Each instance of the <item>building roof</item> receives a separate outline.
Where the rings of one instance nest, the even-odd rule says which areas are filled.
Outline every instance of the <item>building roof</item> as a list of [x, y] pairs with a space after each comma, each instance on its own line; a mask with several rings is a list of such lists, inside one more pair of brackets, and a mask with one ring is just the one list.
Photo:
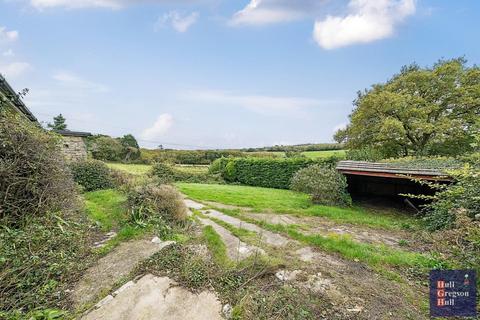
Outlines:
[[0, 91], [4, 97], [6, 97], [13, 106], [19, 111], [24, 114], [27, 118], [33, 122], [39, 122], [36, 118], [32, 113], [26, 106], [22, 100], [20, 99], [18, 95], [8, 83], [4, 77], [0, 74]]
[[336, 168], [341, 173], [349, 175], [356, 175], [371, 176], [408, 179], [410, 177], [427, 180], [451, 181], [452, 180], [447, 173], [439, 169], [423, 168], [411, 168], [404, 164], [392, 163], [384, 163], [360, 161], [339, 161]]
[[92, 134], [88, 132], [82, 132], [66, 130], [53, 130], [57, 133], [63, 136], [83, 137], [93, 136], [92, 135]]

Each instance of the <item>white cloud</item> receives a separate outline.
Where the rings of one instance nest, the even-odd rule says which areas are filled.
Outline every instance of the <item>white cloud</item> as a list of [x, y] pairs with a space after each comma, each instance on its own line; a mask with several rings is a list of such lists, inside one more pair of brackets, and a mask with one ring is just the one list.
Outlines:
[[275, 23], [292, 21], [301, 18], [304, 14], [304, 13], [300, 6], [296, 8], [278, 4], [283, 1], [261, 0], [251, 0], [251, 2], [243, 9], [235, 13], [230, 22], [231, 25], [262, 25]]
[[351, 0], [349, 4], [350, 13], [345, 16], [328, 16], [322, 20], [316, 20], [313, 33], [315, 41], [324, 49], [333, 49], [359, 43], [366, 43], [386, 38], [393, 34], [396, 25], [415, 12], [415, 0], [377, 0], [373, 1], [365, 0]]
[[154, 124], [150, 127], [145, 129], [141, 134], [141, 138], [147, 140], [152, 140], [157, 139], [163, 136], [169, 131], [172, 126], [174, 122], [174, 120], [171, 114], [165, 113], [160, 115], [159, 115], [157, 119]]
[[0, 43], [3, 42], [11, 42], [17, 40], [19, 36], [19, 32], [15, 30], [7, 30], [6, 27], [0, 26]]
[[176, 11], [172, 11], [164, 14], [163, 16], [159, 17], [154, 26], [155, 30], [159, 30], [167, 25], [171, 25], [176, 31], [182, 33], [187, 31], [193, 24], [197, 22], [199, 15], [196, 11], [189, 14], [183, 15]]
[[0, 65], [0, 73], [4, 75], [7, 78], [13, 78], [21, 76], [31, 68], [30, 64], [29, 64], [25, 62], [13, 62], [8, 64], [2, 65]]
[[5, 51], [1, 54], [5, 57], [13, 57], [14, 55], [14, 53], [12, 49], [9, 49]]
[[224, 106], [233, 106], [245, 108], [259, 114], [268, 115], [284, 115], [301, 116], [305, 108], [320, 106], [329, 102], [314, 99], [297, 97], [267, 96], [269, 95], [240, 95], [229, 92], [208, 90], [206, 91], [194, 91], [190, 92], [185, 95], [189, 99], [197, 101], [201, 101]]
[[68, 87], [72, 87], [77, 89], [88, 90], [94, 92], [104, 93], [109, 91], [108, 87], [102, 84], [97, 83], [86, 80], [68, 71], [60, 71], [53, 74], [52, 78], [58, 82], [62, 85]]

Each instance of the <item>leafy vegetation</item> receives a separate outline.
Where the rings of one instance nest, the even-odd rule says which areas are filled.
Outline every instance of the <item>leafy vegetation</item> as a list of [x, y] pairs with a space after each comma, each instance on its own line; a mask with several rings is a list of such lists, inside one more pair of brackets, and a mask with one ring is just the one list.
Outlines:
[[128, 162], [137, 160], [140, 158], [141, 154], [139, 146], [133, 135], [129, 134], [119, 138], [114, 138], [104, 135], [97, 135], [86, 138], [87, 145], [87, 149], [94, 159], [105, 161], [119, 161]]
[[411, 217], [403, 214], [369, 210], [357, 207], [347, 208], [342, 208], [331, 206], [314, 205], [307, 194], [287, 190], [231, 185], [199, 184], [179, 183], [177, 185], [181, 192], [193, 199], [201, 201], [211, 201], [235, 206], [251, 208], [257, 212], [291, 213], [290, 214], [313, 216], [322, 216], [341, 223], [349, 223], [387, 229], [401, 229], [407, 225], [413, 227], [418, 226], [418, 221]]
[[479, 66], [467, 67], [466, 62], [463, 58], [448, 60], [440, 60], [431, 68], [421, 68], [415, 64], [402, 68], [401, 72], [383, 84], [377, 84], [370, 89], [359, 93], [355, 103], [356, 108], [350, 116], [351, 122], [346, 129], [337, 131], [335, 138], [338, 142], [345, 142], [348, 149], [377, 148], [387, 157], [393, 157], [413, 155], [460, 155], [466, 152], [472, 151], [472, 144], [476, 130], [476, 121], [480, 115], [480, 93], [478, 89], [480, 82], [480, 70]]
[[60, 152], [59, 141], [55, 135], [44, 131], [30, 123], [19, 115], [16, 116], [0, 110], [0, 197], [1, 201], [0, 216], [1, 223], [7, 225], [19, 225], [25, 222], [25, 218], [44, 215], [48, 212], [54, 212], [74, 208], [76, 191], [71, 174]]
[[67, 128], [67, 126], [65, 116], [64, 118], [62, 114], [59, 114], [59, 115], [53, 118], [53, 123], [49, 123], [47, 124], [48, 128], [50, 128], [54, 130], [66, 130]]
[[128, 192], [128, 201], [127, 201], [130, 219], [130, 221], [139, 224], [144, 223], [152, 218], [160, 218], [172, 224], [178, 224], [186, 220], [187, 214], [187, 209], [180, 194], [178, 192], [174, 187], [167, 185], [158, 185], [151, 183], [137, 186]]
[[202, 168], [203, 169], [195, 169], [195, 167], [188, 168], [188, 167], [173, 166], [167, 163], [161, 162], [155, 164], [152, 168], [151, 173], [159, 182], [164, 183], [171, 183], [177, 181], [189, 182], [196, 183], [219, 183], [223, 182], [220, 175], [211, 173]]
[[113, 181], [111, 175], [110, 169], [103, 162], [96, 160], [85, 160], [87, 161], [76, 162], [71, 165], [71, 168], [75, 182], [79, 184], [83, 189], [85, 191], [92, 191], [102, 189], [108, 189], [113, 187]]
[[218, 160], [212, 164], [211, 172], [220, 172], [225, 180], [229, 182], [239, 183], [252, 186], [258, 186], [271, 188], [288, 189], [293, 175], [299, 170], [315, 163], [322, 163], [326, 165], [332, 165], [336, 162], [336, 158], [328, 158], [315, 161], [310, 159], [304, 158], [265, 159], [255, 158], [233, 158], [231, 159], [222, 159]]
[[347, 191], [347, 183], [345, 177], [333, 168], [319, 165], [313, 165], [296, 172], [291, 181], [291, 189], [297, 191], [310, 194], [314, 203], [326, 205], [338, 205], [343, 206], [352, 204], [351, 198]]

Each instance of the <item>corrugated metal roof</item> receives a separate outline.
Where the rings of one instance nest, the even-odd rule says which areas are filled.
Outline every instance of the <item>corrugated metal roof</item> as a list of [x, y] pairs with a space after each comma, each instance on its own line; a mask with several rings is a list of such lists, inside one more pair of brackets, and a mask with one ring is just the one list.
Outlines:
[[53, 130], [57, 133], [63, 136], [68, 136], [83, 137], [87, 137], [92, 135], [91, 133], [87, 132], [82, 132], [66, 130]]
[[374, 175], [373, 173], [383, 173], [397, 175], [421, 176], [440, 177], [445, 177], [449, 175], [443, 171], [439, 169], [423, 168], [410, 168], [404, 165], [393, 163], [365, 162], [367, 161], [339, 161], [336, 168], [338, 170], [341, 172], [354, 174], [354, 172], [372, 173]]
[[9, 84], [4, 77], [0, 74], [0, 90], [13, 106], [15, 107], [22, 113], [30, 120], [34, 122], [38, 122], [37, 118], [31, 112], [24, 103], [18, 96], [18, 95]]

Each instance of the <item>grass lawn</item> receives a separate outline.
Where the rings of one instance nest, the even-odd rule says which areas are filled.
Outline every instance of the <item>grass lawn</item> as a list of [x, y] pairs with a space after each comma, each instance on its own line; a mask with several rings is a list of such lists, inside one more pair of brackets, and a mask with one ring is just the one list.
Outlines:
[[132, 239], [149, 231], [148, 229], [136, 227], [128, 222], [128, 218], [125, 206], [126, 200], [126, 196], [114, 189], [110, 189], [106, 190], [103, 190], [88, 192], [84, 194], [86, 212], [90, 218], [98, 224], [104, 232], [115, 230], [117, 232], [117, 236], [101, 249], [102, 252], [107, 252], [122, 241]]
[[304, 155], [308, 158], [314, 159], [332, 157], [330, 156], [335, 156], [339, 158], [341, 158], [345, 157], [346, 150], [326, 150], [324, 151], [308, 151], [301, 153]]
[[126, 172], [131, 174], [138, 175], [143, 175], [148, 173], [152, 166], [151, 165], [141, 164], [133, 164], [113, 163], [107, 163], [107, 166], [113, 169], [114, 169]]
[[258, 212], [288, 213], [293, 214], [315, 216], [322, 216], [341, 223], [348, 223], [394, 230], [399, 229], [406, 225], [413, 226], [418, 225], [417, 220], [409, 216], [398, 213], [373, 211], [357, 207], [347, 208], [317, 205], [312, 204], [308, 195], [288, 190], [273, 189], [247, 186], [204, 184], [178, 183], [177, 185], [180, 191], [193, 199], [201, 201], [211, 201], [225, 204], [251, 208]]

